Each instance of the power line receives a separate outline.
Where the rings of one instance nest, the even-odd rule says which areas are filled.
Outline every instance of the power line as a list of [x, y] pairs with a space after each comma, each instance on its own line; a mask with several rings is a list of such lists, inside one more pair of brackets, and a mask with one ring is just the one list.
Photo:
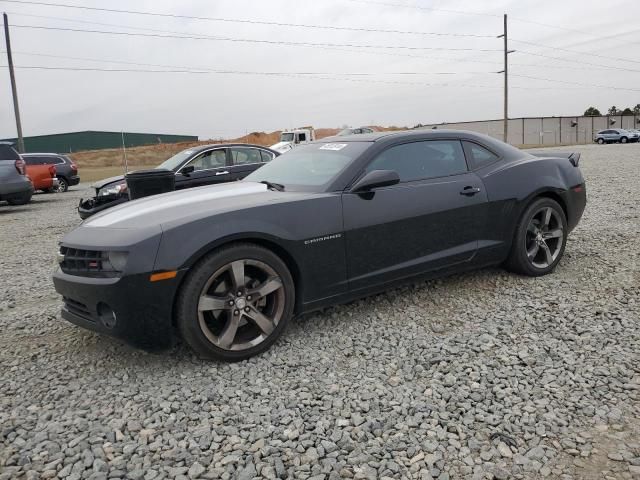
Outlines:
[[539, 57], [549, 59], [571, 63], [574, 63], [585, 66], [584, 65], [600, 67], [608, 69], [629, 72], [640, 72], [640, 70], [631, 69], [624, 67], [618, 67], [583, 61], [584, 60], [574, 60], [566, 58], [560, 57], [551, 56], [534, 52], [519, 50], [517, 52], [521, 54]]
[[377, 1], [363, 0], [347, 0], [355, 3], [360, 3], [372, 5], [376, 5], [407, 8], [410, 8], [418, 10], [431, 11], [454, 14], [468, 15], [475, 16], [498, 17], [502, 17], [502, 15], [479, 12], [475, 12], [459, 10], [447, 9], [403, 4], [399, 3], [381, 2]]
[[610, 60], [621, 61], [640, 64], [640, 61], [626, 58], [614, 57], [607, 55], [598, 54], [591, 52], [583, 52], [560, 47], [556, 47], [522, 40], [511, 39], [512, 43], [513, 42], [544, 48], [553, 50], [557, 50], [571, 53], [593, 57], [604, 58]]
[[[124, 28], [162, 33], [185, 35], [185, 33], [172, 30], [156, 29], [126, 25], [121, 25], [109, 23], [73, 19], [62, 17], [25, 14], [15, 14], [18, 15], [29, 16], [33, 17], [60, 20], [78, 23], [105, 26], [117, 28]], [[323, 50], [331, 50], [335, 51], [371, 55], [378, 55], [424, 59], [450, 61], [459, 59], [457, 57], [446, 57], [429, 55], [429, 56], [395, 52], [368, 51], [366, 50], [351, 50], [346, 48], [332, 47], [322, 47]], [[470, 59], [466, 58], [464, 62], [471, 63], [486, 64], [495, 65], [494, 61], [485, 61], [474, 58]]]
[[[279, 72], [237, 71], [230, 70], [218, 71], [196, 70], [182, 70], [178, 69], [170, 70], [115, 68], [75, 67], [61, 67], [37, 65], [15, 65], [16, 69], [46, 70], [57, 71], [90, 72], [135, 73], [164, 73], [197, 74], [254, 75], [287, 77], [339, 81], [345, 81], [365, 83], [374, 83], [395, 85], [441, 87], [468, 88], [501, 89], [501, 86], [451, 83], [434, 83], [387, 81], [366, 79], [331, 77], [335, 74], [323, 74], [319, 72], [293, 72], [289, 73]], [[572, 89], [576, 87], [591, 88], [605, 88], [621, 90], [640, 91], [640, 89], [621, 87], [615, 87], [604, 85], [588, 84], [515, 74], [510, 74], [511, 76], [542, 81], [555, 82], [570, 85], [567, 89]], [[544, 87], [514, 86], [509, 88], [525, 90], [556, 90], [563, 87]], [[6, 68], [8, 65], [0, 65], [0, 68]]]
[[280, 45], [310, 47], [342, 47], [355, 48], [378, 49], [396, 49], [416, 51], [424, 50], [433, 51], [465, 51], [498, 52], [502, 50], [494, 49], [460, 48], [432, 47], [399, 46], [379, 45], [347, 44], [329, 43], [301, 42], [294, 42], [278, 40], [254, 39], [247, 39], [232, 37], [222, 37], [202, 35], [192, 35], [188, 34], [180, 35], [167, 35], [151, 34], [135, 32], [121, 32], [101, 30], [78, 29], [61, 27], [51, 27], [31, 25], [19, 25], [15, 24], [11, 27], [18, 28], [37, 29], [55, 31], [66, 31], [80, 33], [91, 33], [113, 35], [157, 38], [180, 39], [205, 40], [268, 44], [273, 45]]
[[[438, 83], [408, 82], [377, 80], [353, 78], [348, 78], [332, 77], [333, 74], [307, 73], [260, 72], [242, 71], [231, 71], [181, 70], [177, 69], [171, 70], [117, 68], [75, 67], [64, 67], [33, 65], [16, 65], [15, 69], [85, 72], [140, 73], [162, 73], [195, 74], [219, 74], [242, 75], [253, 75], [286, 77], [316, 79], [322, 80], [345, 81], [365, 83], [431, 87], [453, 87], [460, 88], [461, 84], [451, 83]], [[483, 88], [492, 89], [501, 87], [489, 85], [464, 85], [465, 88]], [[0, 65], [0, 67], [7, 67], [7, 65]]]
[[[503, 14], [496, 14], [481, 12], [473, 12], [460, 10], [446, 9], [434, 7], [429, 7], [397, 3], [366, 0], [347, 0], [351, 2], [373, 5], [387, 6], [414, 9], [418, 10], [438, 12], [465, 15], [482, 16], [500, 18]], [[545, 23], [519, 17], [510, 16], [510, 19], [520, 22], [557, 29], [574, 33], [578, 33], [590, 36], [598, 36], [591, 32]]]
[[162, 68], [171, 69], [182, 72], [187, 70], [196, 73], [233, 73], [275, 75], [280, 74], [303, 75], [321, 75], [344, 76], [364, 76], [387, 75], [419, 76], [426, 75], [467, 75], [492, 74], [495, 72], [489, 71], [470, 71], [448, 72], [433, 71], [431, 72], [257, 72], [245, 71], [212, 69], [208, 67], [190, 67], [151, 63], [134, 62], [121, 60], [109, 59], [101, 59], [86, 57], [47, 54], [41, 53], [14, 51], [14, 54], [50, 58], [77, 60], [110, 64], [115, 63], [127, 65]]
[[56, 7], [94, 11], [162, 17], [220, 22], [252, 24], [287, 27], [349, 31], [372, 33], [388, 33], [412, 35], [433, 36], [468, 37], [483, 38], [494, 38], [494, 35], [465, 34], [444, 32], [427, 32], [356, 27], [325, 25], [288, 23], [247, 19], [238, 19], [219, 17], [196, 16], [155, 12], [134, 10], [128, 10], [94, 7], [79, 5], [21, 0], [1, 0], [1, 1], [18, 4], [23, 4]]
[[[561, 65], [539, 64], [515, 63], [510, 63], [509, 66], [520, 67], [534, 67], [540, 69], [552, 69], [575, 70], [600, 70], [604, 71], [611, 70], [619, 70], [615, 67], [607, 66], [590, 66], [568, 65]], [[624, 69], [624, 71], [631, 73], [640, 73], [640, 70], [634, 70]]]
[[551, 79], [525, 75], [515, 74], [510, 74], [516, 77], [537, 80], [543, 81], [560, 83], [570, 85], [574, 85], [586, 87], [604, 88], [609, 89], [618, 90], [622, 90], [640, 92], [640, 88], [634, 88], [618, 87], [606, 85], [592, 84], [588, 84], [584, 83], [567, 81]]

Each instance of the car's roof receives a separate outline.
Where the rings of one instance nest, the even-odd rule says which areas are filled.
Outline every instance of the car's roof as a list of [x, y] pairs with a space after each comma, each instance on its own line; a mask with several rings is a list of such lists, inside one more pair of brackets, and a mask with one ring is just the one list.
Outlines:
[[247, 147], [258, 148], [268, 150], [274, 152], [274, 150], [271, 150], [269, 147], [261, 145], [245, 143], [218, 143], [212, 144], [200, 145], [184, 149], [183, 151], [188, 150], [199, 151], [215, 147], [223, 148], [232, 147]]
[[327, 137], [316, 141], [315, 143], [340, 142], [376, 142], [389, 139], [401, 138], [424, 137], [431, 137], [438, 138], [447, 137], [484, 138], [492, 138], [485, 135], [470, 131], [464, 130], [442, 129], [414, 129], [412, 130], [405, 130], [370, 133]]
[[24, 153], [21, 155], [26, 156], [38, 156], [42, 155], [53, 156], [64, 156], [65, 154], [54, 153], [48, 152], [30, 152], [28, 153]]

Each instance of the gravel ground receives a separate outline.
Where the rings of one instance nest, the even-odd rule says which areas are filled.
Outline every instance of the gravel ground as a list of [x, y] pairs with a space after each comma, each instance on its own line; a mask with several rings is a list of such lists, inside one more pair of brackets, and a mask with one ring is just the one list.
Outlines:
[[592, 146], [572, 147], [583, 153], [582, 167], [588, 182], [589, 203], [582, 221], [570, 238], [564, 258], [554, 274], [538, 279], [520, 277], [495, 269], [408, 286], [294, 321], [283, 339], [264, 355], [238, 364], [209, 363], [196, 359], [184, 346], [162, 355], [147, 354], [68, 324], [58, 317], [59, 302], [50, 280], [58, 239], [80, 221], [73, 210], [86, 189], [77, 188], [67, 194], [37, 195], [27, 207], [0, 207], [0, 478], [134, 479], [257, 478], [474, 478], [558, 478], [567, 479], [640, 478], [640, 262], [639, 257], [640, 145]]

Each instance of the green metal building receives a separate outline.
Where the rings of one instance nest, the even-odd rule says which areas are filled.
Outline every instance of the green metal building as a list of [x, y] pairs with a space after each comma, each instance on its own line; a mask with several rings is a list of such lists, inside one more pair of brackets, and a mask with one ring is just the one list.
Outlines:
[[[162, 143], [173, 143], [198, 141], [198, 136], [145, 133], [96, 131], [83, 131], [57, 134], [24, 137], [25, 148], [26, 152], [74, 153], [79, 151], [118, 148], [122, 147], [124, 134], [124, 143], [127, 148], [132, 147]], [[16, 137], [3, 140], [17, 143]]]

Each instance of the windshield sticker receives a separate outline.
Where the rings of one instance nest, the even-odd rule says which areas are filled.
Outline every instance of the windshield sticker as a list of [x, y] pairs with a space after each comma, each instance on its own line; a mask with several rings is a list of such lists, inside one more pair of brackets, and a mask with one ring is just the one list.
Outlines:
[[323, 145], [318, 149], [324, 150], [339, 151], [343, 149], [347, 146], [347, 144], [341, 143], [328, 143]]

